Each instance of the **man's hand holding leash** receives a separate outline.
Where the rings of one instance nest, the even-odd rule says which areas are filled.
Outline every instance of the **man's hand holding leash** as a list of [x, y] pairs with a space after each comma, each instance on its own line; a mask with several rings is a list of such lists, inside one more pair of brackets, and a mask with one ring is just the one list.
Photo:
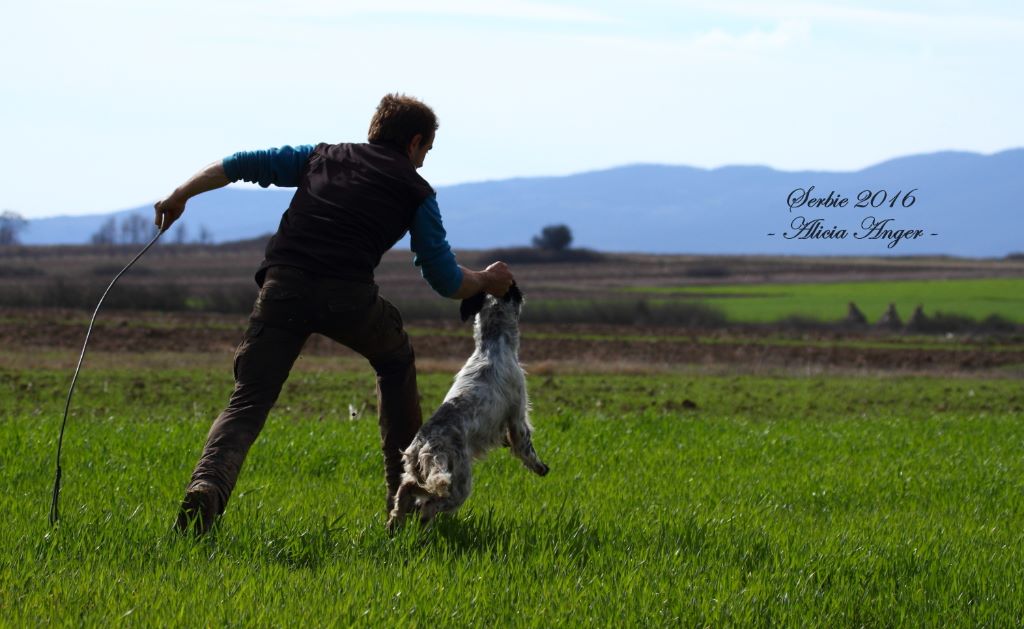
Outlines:
[[155, 213], [155, 224], [158, 228], [163, 224], [162, 233], [168, 230], [173, 223], [179, 219], [184, 212], [187, 201], [198, 194], [226, 186], [230, 182], [223, 167], [222, 162], [217, 161], [211, 164], [194, 175], [165, 198], [154, 205]]

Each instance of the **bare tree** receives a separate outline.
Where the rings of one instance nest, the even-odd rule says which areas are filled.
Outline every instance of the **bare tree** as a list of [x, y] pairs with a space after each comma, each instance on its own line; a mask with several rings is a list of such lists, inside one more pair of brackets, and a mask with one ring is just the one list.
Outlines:
[[27, 225], [27, 221], [19, 213], [9, 210], [4, 210], [0, 215], [0, 246], [7, 245], [15, 245], [19, 244], [19, 234]]
[[111, 245], [117, 243], [117, 226], [115, 217], [111, 217], [103, 223], [97, 231], [92, 234], [90, 241], [96, 245]]
[[174, 234], [173, 243], [180, 245], [185, 244], [188, 240], [188, 235], [187, 224], [183, 222], [179, 222], [178, 226], [175, 230]]
[[141, 215], [137, 214], [131, 214], [123, 219], [121, 223], [121, 242], [125, 244], [141, 244], [146, 242], [154, 235], [157, 227]]
[[199, 234], [197, 240], [200, 244], [211, 244], [213, 241], [213, 234], [206, 225], [200, 225]]
[[123, 219], [120, 223], [120, 233], [119, 242], [124, 243], [131, 243], [135, 242], [135, 238], [133, 237], [132, 230], [134, 226], [129, 223], [131, 222]]

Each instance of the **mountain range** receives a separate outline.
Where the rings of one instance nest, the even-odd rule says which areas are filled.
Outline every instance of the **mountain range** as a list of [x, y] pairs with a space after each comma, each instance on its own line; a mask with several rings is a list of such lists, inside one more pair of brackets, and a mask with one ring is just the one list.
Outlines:
[[[939, 254], [972, 257], [999, 257], [1024, 250], [1024, 149], [1013, 149], [990, 155], [953, 151], [896, 158], [855, 172], [782, 171], [760, 166], [729, 166], [711, 169], [666, 165], [638, 164], [565, 176], [520, 178], [437, 187], [437, 196], [452, 248], [471, 249], [527, 245], [545, 225], [566, 224], [573, 230], [573, 247], [622, 252], [721, 254], [907, 255]], [[227, 187], [193, 198], [182, 221], [194, 237], [203, 225], [217, 243], [252, 238], [273, 232], [293, 193], [289, 190]], [[104, 221], [138, 213], [151, 220], [151, 205], [103, 214], [32, 219], [20, 235], [24, 244], [86, 244]], [[797, 205], [802, 194], [815, 201]], [[872, 217], [876, 223], [891, 220], [872, 230]]]

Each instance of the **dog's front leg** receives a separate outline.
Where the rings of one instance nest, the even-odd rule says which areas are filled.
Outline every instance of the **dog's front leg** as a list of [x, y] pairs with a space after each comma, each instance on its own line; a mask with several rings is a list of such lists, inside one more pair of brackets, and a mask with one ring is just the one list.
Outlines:
[[401, 525], [406, 515], [412, 507], [418, 493], [418, 488], [416, 484], [412, 482], [405, 482], [399, 488], [396, 494], [394, 503], [394, 507], [390, 514], [386, 526], [388, 531], [392, 533]]
[[507, 436], [510, 443], [512, 454], [522, 461], [525, 466], [536, 474], [543, 476], [549, 472], [549, 467], [541, 461], [532, 444], [532, 429], [525, 412], [523, 412], [510, 422]]

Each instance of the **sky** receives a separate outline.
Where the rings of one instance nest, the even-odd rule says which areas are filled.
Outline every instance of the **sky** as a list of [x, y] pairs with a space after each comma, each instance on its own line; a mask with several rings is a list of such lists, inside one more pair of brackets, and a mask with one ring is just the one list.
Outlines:
[[1024, 86], [1019, 65], [1024, 57], [1024, 4], [1016, 1], [905, 0], [828, 2], [707, 0], [603, 2], [453, 0], [411, 1], [121, 0], [22, 2], [6, 2], [0, 27], [0, 206], [30, 218], [115, 211], [161, 199], [200, 167], [236, 151], [319, 142], [363, 141], [373, 110], [383, 94], [396, 91], [419, 97], [435, 109], [441, 126], [421, 174], [435, 186], [525, 176], [554, 176], [637, 163], [678, 164], [709, 168], [733, 164], [758, 164], [785, 170], [857, 170], [894, 157], [949, 149], [988, 153], [1024, 146]]

